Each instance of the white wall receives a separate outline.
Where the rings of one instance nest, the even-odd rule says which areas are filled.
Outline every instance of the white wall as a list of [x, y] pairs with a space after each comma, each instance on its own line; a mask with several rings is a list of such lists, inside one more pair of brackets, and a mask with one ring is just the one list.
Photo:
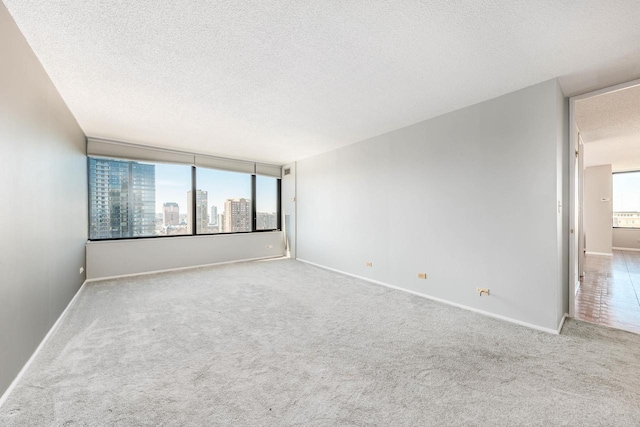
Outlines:
[[0, 222], [3, 226], [0, 242], [0, 396], [5, 391], [84, 281], [84, 275], [79, 273], [79, 268], [84, 266], [84, 247], [87, 237], [87, 197], [85, 136], [4, 6], [0, 1], [0, 183], [0, 198], [4, 204], [0, 214]]
[[585, 168], [584, 179], [584, 225], [586, 240], [586, 252], [600, 254], [612, 254], [612, 169], [611, 165], [603, 165]]
[[613, 228], [613, 248], [620, 249], [635, 249], [640, 250], [640, 229], [635, 229]]
[[266, 232], [202, 236], [98, 241], [89, 242], [86, 246], [87, 268], [87, 279], [96, 279], [211, 264], [244, 260], [282, 256], [285, 254], [284, 235], [282, 231]]
[[[565, 120], [567, 104], [556, 81], [552, 80], [315, 157], [297, 162], [298, 240], [297, 254], [299, 259], [385, 283], [544, 329], [555, 330], [559, 324], [558, 313], [568, 310], [568, 289], [566, 245], [559, 245], [560, 236], [566, 234], [566, 214], [558, 211], [558, 200], [565, 200], [568, 161], [558, 159], [568, 148], [568, 136], [560, 121]], [[478, 297], [476, 287], [491, 288], [491, 297]], [[427, 272], [428, 280], [417, 279], [417, 272]], [[373, 267], [364, 267], [367, 261], [373, 262]]]
[[559, 89], [556, 93], [556, 127], [557, 133], [556, 137], [557, 161], [556, 167], [557, 173], [557, 199], [560, 203], [559, 210], [561, 214], [557, 216], [557, 239], [559, 270], [558, 285], [557, 289], [556, 324], [560, 324], [565, 314], [569, 314], [569, 290], [570, 276], [569, 271], [570, 231], [570, 181], [571, 177], [570, 162], [574, 162], [574, 155], [573, 144], [570, 140], [569, 131], [569, 99], [564, 97], [563, 92]]

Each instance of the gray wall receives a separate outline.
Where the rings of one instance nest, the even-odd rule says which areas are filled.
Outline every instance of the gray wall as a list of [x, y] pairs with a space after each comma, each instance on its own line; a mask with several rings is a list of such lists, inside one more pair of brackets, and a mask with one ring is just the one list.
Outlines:
[[[568, 162], [563, 155], [569, 149], [566, 125], [567, 104], [556, 81], [552, 80], [315, 157], [297, 162], [297, 255], [299, 259], [385, 283], [544, 329], [555, 330], [559, 323], [559, 314], [568, 310], [567, 245], [559, 242], [567, 232], [566, 214], [557, 208], [559, 200], [567, 206]], [[491, 297], [478, 297], [476, 287], [491, 288]], [[428, 280], [417, 279], [417, 272], [427, 272]]]
[[612, 169], [611, 165], [602, 165], [585, 168], [584, 179], [584, 225], [586, 240], [586, 253], [612, 254]]
[[84, 276], [79, 273], [79, 268], [84, 266], [84, 246], [87, 236], [87, 198], [85, 136], [10, 16], [4, 5], [0, 3], [0, 142], [2, 153], [0, 160], [0, 198], [3, 202], [0, 219], [3, 228], [0, 242], [0, 395], [4, 392], [23, 366], [84, 281]]
[[280, 231], [255, 233], [202, 236], [192, 236], [148, 239], [100, 241], [90, 242], [86, 245], [87, 265], [87, 280], [126, 275], [234, 261], [281, 256], [285, 254], [284, 232]]
[[616, 248], [631, 249], [635, 249], [640, 250], [640, 229], [634, 229], [615, 228], [613, 231], [613, 247]]

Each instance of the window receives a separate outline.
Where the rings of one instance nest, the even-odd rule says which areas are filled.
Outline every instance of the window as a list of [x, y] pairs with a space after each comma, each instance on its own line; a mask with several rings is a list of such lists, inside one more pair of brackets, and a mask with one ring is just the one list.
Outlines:
[[191, 187], [191, 168], [187, 166], [103, 158], [89, 157], [89, 187], [90, 239], [106, 239], [188, 234], [186, 210], [189, 205], [188, 192]]
[[274, 230], [278, 228], [278, 179], [259, 175], [256, 178], [256, 230]]
[[196, 168], [196, 234], [247, 232], [252, 231], [252, 175], [244, 173], [233, 172], [204, 168]]
[[280, 229], [280, 166], [230, 159], [92, 138], [87, 139], [89, 195], [89, 240], [159, 237], [229, 233], [241, 233]]
[[626, 228], [640, 228], [640, 171], [633, 172], [613, 173], [613, 227]]

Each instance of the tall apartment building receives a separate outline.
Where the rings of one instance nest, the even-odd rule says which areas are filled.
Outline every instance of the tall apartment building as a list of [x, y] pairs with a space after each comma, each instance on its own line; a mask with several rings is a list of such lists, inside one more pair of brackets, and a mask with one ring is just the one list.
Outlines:
[[[196, 190], [195, 194], [196, 198], [195, 202], [196, 216], [196, 233], [203, 233], [207, 232], [208, 226], [208, 191]], [[188, 213], [187, 217], [188, 231], [191, 235], [193, 231], [192, 225], [193, 219], [193, 212], [192, 191], [188, 191]]]
[[155, 231], [155, 165], [149, 164], [143, 164], [131, 161], [95, 158], [89, 158], [90, 187], [89, 191], [90, 205], [90, 238], [121, 238], [153, 235]]
[[251, 220], [252, 218], [252, 204], [250, 199], [239, 198], [241, 199], [228, 199], [225, 201], [224, 222], [224, 232], [243, 232], [252, 230]]
[[179, 210], [179, 205], [174, 202], [167, 202], [163, 204], [163, 226], [175, 226], [179, 225], [180, 221]]

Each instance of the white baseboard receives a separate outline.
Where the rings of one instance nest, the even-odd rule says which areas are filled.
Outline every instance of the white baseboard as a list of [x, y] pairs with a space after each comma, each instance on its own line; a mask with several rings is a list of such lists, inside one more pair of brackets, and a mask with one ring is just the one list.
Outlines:
[[6, 390], [0, 398], [0, 409], [8, 398], [10, 394], [28, 369], [39, 352], [61, 323], [63, 318], [73, 305], [84, 288], [87, 281], [85, 280], [68, 304], [44, 337], [38, 346], [24, 365]]
[[103, 277], [87, 279], [86, 282], [94, 282], [107, 280], [120, 278], [140, 276], [161, 273], [180, 271], [212, 266], [254, 261], [278, 258], [287, 258], [280, 254], [278, 255], [236, 260], [213, 263], [190, 266], [150, 271]]
[[614, 250], [625, 251], [633, 251], [640, 252], [640, 248], [630, 248], [616, 247], [611, 248]]
[[557, 334], [559, 335], [560, 334], [564, 324], [566, 320], [569, 316], [569, 314], [567, 313], [565, 313], [562, 318], [560, 322], [557, 330], [556, 333]]
[[409, 293], [414, 295], [445, 304], [481, 314], [494, 318], [523, 326], [533, 329], [557, 335], [563, 326], [566, 315], [562, 319], [558, 329], [545, 328], [540, 326], [504, 316], [485, 311], [479, 309], [432, 296], [393, 285], [336, 269], [332, 268], [299, 258], [296, 259], [296, 260], [307, 264], [338, 273], [397, 290]]
[[606, 256], [611, 257], [614, 255], [611, 253], [593, 252], [588, 251], [584, 254], [591, 255]]

